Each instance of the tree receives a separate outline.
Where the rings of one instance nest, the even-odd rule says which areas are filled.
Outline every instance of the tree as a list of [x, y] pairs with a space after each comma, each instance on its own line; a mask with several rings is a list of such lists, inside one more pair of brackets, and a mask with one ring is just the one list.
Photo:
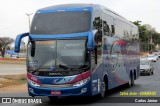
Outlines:
[[[157, 31], [151, 30], [149, 30], [145, 27], [147, 26], [141, 25], [141, 21], [137, 21], [139, 20], [132, 22], [133, 23], [138, 27], [139, 31], [139, 37], [141, 42], [139, 43], [141, 43], [140, 48], [141, 46], [142, 51], [148, 51], [146, 50], [150, 51], [154, 50], [155, 46], [156, 45], [160, 43], [160, 33], [155, 32]], [[152, 43], [151, 41], [152, 38]]]
[[6, 49], [9, 45], [13, 43], [14, 40], [12, 38], [8, 37], [0, 37], [0, 52], [3, 58], [4, 56], [4, 54]]
[[141, 25], [141, 21], [137, 20], [138, 21], [131, 22], [133, 23], [138, 27], [139, 31], [139, 36], [141, 41], [143, 42], [148, 40], [148, 33], [146, 27], [147, 26]]

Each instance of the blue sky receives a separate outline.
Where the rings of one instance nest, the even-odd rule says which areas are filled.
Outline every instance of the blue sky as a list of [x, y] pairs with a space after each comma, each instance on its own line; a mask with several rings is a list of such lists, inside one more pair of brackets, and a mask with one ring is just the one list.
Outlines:
[[[41, 8], [58, 4], [77, 3], [86, 3], [97, 4], [101, 4], [107, 7], [121, 15], [127, 19], [131, 21], [141, 20], [143, 23], [144, 24], [149, 24], [156, 28], [156, 31], [160, 32], [160, 22], [159, 20], [160, 18], [159, 10], [160, 11], [159, 3], [160, 5], [160, 0], [84, 0], [86, 1], [78, 0], [1, 0], [0, 3], [0, 37], [4, 36], [8, 36], [14, 38], [19, 34], [24, 32], [28, 32], [28, 19], [25, 13], [35, 13], [36, 10], [40, 8]], [[31, 19], [33, 16], [32, 14]]]

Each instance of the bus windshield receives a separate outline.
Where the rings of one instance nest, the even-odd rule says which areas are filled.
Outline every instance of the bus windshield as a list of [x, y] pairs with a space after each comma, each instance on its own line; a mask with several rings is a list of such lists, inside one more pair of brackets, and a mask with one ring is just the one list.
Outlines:
[[34, 70], [39, 68], [39, 67], [48, 69], [52, 67], [52, 68], [54, 67], [55, 69], [60, 68], [60, 65], [65, 67], [78, 68], [84, 65], [85, 64], [86, 50], [86, 40], [51, 40], [49, 41], [35, 41], [35, 55], [33, 56], [31, 56], [31, 52], [33, 52], [32, 50], [31, 43], [28, 44], [28, 55], [27, 53], [28, 59], [28, 66], [29, 70]]
[[73, 33], [86, 32], [90, 30], [90, 24], [91, 16], [91, 12], [87, 11], [70, 11], [64, 12], [66, 11], [62, 11], [60, 12], [39, 13], [36, 13], [32, 22], [31, 30], [31, 34], [62, 34]]

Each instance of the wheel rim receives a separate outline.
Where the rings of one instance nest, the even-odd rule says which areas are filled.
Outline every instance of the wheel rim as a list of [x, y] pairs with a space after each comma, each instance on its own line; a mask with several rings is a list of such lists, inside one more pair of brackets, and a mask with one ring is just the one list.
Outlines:
[[103, 80], [102, 89], [101, 97], [104, 97], [106, 92], [106, 84]]

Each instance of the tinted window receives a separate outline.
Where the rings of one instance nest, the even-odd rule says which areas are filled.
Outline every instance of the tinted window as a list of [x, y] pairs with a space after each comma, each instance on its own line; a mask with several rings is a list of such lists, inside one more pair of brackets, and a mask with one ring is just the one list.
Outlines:
[[89, 31], [90, 27], [90, 21], [91, 13], [88, 11], [74, 11], [70, 12], [60, 12], [44, 13], [36, 13], [33, 20], [31, 28], [31, 33], [34, 34], [62, 34], [71, 33], [84, 32]]

